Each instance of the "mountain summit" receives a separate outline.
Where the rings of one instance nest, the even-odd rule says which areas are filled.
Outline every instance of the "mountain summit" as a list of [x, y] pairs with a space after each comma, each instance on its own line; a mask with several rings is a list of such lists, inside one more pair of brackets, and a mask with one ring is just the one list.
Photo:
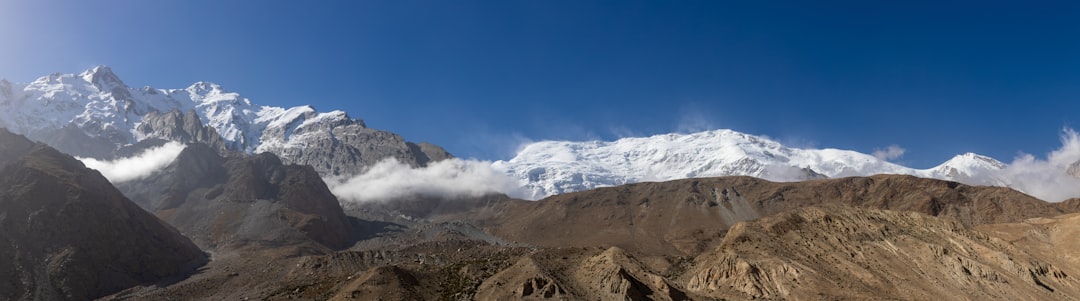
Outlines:
[[971, 153], [959, 155], [941, 165], [927, 169], [915, 169], [896, 164], [856, 151], [833, 149], [807, 149], [788, 147], [768, 138], [723, 129], [686, 134], [664, 134], [647, 137], [624, 138], [614, 141], [545, 141], [528, 144], [513, 159], [494, 162], [492, 166], [517, 178], [527, 191], [525, 197], [536, 199], [551, 195], [638, 182], [735, 175], [756, 177], [777, 181], [797, 181], [825, 177], [832, 178], [881, 174], [901, 174], [956, 181], [974, 185], [1009, 186], [997, 174], [1007, 165], [991, 158]]
[[365, 167], [390, 157], [414, 166], [422, 166], [433, 157], [442, 157], [446, 152], [438, 147], [420, 147], [393, 133], [367, 128], [362, 120], [353, 118], [342, 111], [319, 112], [309, 105], [287, 108], [258, 105], [238, 93], [229, 91], [214, 83], [198, 82], [184, 89], [130, 88], [108, 66], [98, 66], [77, 74], [51, 74], [27, 84], [0, 82], [0, 125], [32, 139], [44, 142], [70, 154], [83, 157], [111, 158], [118, 148], [151, 138], [169, 139], [152, 134], [176, 131], [168, 129], [137, 130], [148, 115], [158, 116], [172, 111], [196, 113], [200, 123], [214, 129], [228, 149], [251, 154], [269, 152], [279, 156], [287, 163], [312, 165], [322, 175], [346, 175], [358, 173]]

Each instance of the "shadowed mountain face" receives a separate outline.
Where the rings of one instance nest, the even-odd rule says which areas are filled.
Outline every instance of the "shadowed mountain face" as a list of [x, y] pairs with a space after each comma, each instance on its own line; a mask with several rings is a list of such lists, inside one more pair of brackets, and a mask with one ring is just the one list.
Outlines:
[[34, 144], [25, 138], [0, 129], [0, 259], [0, 299], [85, 300], [99, 297], [136, 285], [153, 283], [169, 277], [182, 275], [206, 263], [207, 257], [193, 243], [171, 227], [143, 210], [126, 198], [98, 173], [85, 167], [76, 159], [41, 144]]
[[351, 245], [352, 236], [350, 220], [343, 212], [337, 200], [330, 192], [319, 176], [310, 166], [284, 165], [275, 155], [267, 153], [251, 156], [222, 157], [214, 150], [202, 144], [192, 144], [187, 147], [168, 168], [144, 179], [118, 184], [119, 188], [144, 208], [156, 214], [188, 235], [199, 245], [216, 251], [287, 247], [292, 249], [289, 254], [325, 253], [332, 249], [340, 249]]
[[788, 210], [820, 204], [834, 204], [861, 207], [912, 211], [956, 220], [967, 226], [991, 223], [1016, 222], [1032, 217], [1058, 215], [1076, 208], [1045, 202], [1007, 188], [968, 186], [954, 182], [895, 175], [872, 176], [785, 183], [777, 183], [749, 177], [732, 177], [693, 179], [656, 183], [640, 183], [555, 196], [536, 202], [508, 201], [471, 218], [487, 230], [506, 239], [543, 246], [578, 246], [611, 245], [634, 251], [655, 254], [697, 254], [718, 241], [724, 230], [738, 222], [756, 219]]

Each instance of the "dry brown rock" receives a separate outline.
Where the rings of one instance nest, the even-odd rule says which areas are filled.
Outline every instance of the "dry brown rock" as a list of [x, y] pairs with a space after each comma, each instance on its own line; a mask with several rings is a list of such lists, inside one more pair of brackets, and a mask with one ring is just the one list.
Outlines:
[[576, 246], [617, 246], [631, 251], [652, 254], [688, 255], [700, 253], [719, 241], [728, 228], [738, 222], [751, 220], [794, 209], [822, 204], [835, 204], [871, 208], [914, 211], [955, 220], [966, 226], [992, 223], [1015, 222], [1033, 217], [1058, 215], [1076, 209], [1057, 206], [1007, 188], [969, 186], [954, 182], [895, 175], [870, 176], [787, 183], [777, 183], [749, 177], [733, 177], [690, 179], [658, 183], [641, 183], [553, 196], [540, 201], [505, 201], [469, 217], [486, 230], [506, 239], [547, 247]]
[[422, 296], [416, 291], [416, 287], [419, 286], [419, 281], [407, 271], [395, 266], [384, 266], [371, 269], [350, 282], [336, 295], [329, 300], [384, 300], [388, 301], [397, 300], [407, 301], [412, 300], [423, 300]]
[[681, 278], [689, 291], [717, 298], [808, 300], [833, 299], [883, 299], [920, 300], [943, 299], [997, 300], [1068, 300], [1080, 293], [1077, 289], [1080, 279], [1069, 276], [1059, 266], [1034, 255], [1004, 240], [965, 228], [962, 224], [918, 213], [833, 206], [801, 209], [734, 226], [719, 247], [698, 257], [693, 268]]
[[176, 230], [143, 210], [126, 198], [99, 173], [86, 168], [81, 162], [56, 150], [0, 129], [0, 192], [0, 300], [85, 300], [97, 298], [135, 285], [154, 283], [170, 277], [180, 277], [207, 262], [206, 255]]

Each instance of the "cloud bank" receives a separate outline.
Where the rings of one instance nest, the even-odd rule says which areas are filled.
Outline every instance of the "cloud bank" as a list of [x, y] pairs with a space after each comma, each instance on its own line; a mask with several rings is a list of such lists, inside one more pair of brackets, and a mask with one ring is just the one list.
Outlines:
[[1071, 175], [1068, 171], [1071, 165], [1080, 161], [1080, 134], [1071, 129], [1064, 129], [1061, 137], [1062, 147], [1048, 154], [1044, 160], [1029, 154], [1021, 154], [1002, 171], [1002, 176], [1010, 187], [1047, 201], [1056, 202], [1072, 198], [1080, 197], [1080, 174]]
[[394, 159], [390, 158], [379, 162], [360, 175], [349, 178], [335, 178], [325, 179], [332, 192], [342, 201], [361, 202], [382, 201], [414, 196], [455, 198], [456, 197], [478, 197], [493, 193], [517, 194], [520, 187], [518, 183], [507, 175], [492, 168], [490, 162], [474, 160], [450, 159], [432, 163], [422, 168], [413, 168]]
[[151, 148], [135, 156], [108, 161], [104, 161], [91, 158], [76, 158], [89, 168], [97, 170], [103, 174], [110, 182], [119, 183], [144, 178], [165, 167], [174, 161], [186, 145], [176, 142], [169, 142], [161, 146]]

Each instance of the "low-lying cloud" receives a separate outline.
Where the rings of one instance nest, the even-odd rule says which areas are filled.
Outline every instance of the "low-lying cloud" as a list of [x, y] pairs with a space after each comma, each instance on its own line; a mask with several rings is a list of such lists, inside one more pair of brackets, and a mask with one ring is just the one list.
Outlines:
[[151, 148], [135, 156], [113, 160], [104, 161], [91, 158], [76, 158], [89, 168], [97, 170], [103, 174], [110, 182], [119, 183], [144, 178], [163, 168], [172, 163], [186, 146], [186, 145], [176, 142], [169, 142], [161, 146]]
[[474, 160], [450, 159], [432, 163], [423, 168], [413, 168], [390, 157], [370, 167], [362, 174], [348, 178], [333, 178], [325, 180], [333, 193], [342, 201], [357, 202], [383, 201], [415, 196], [456, 198], [461, 197], [478, 197], [493, 193], [516, 194], [520, 188], [518, 183], [507, 175], [492, 168], [490, 162]]
[[1021, 154], [1001, 172], [1003, 177], [1010, 187], [1047, 201], [1057, 202], [1072, 198], [1080, 197], [1080, 175], [1072, 175], [1068, 172], [1071, 165], [1080, 161], [1080, 134], [1071, 129], [1064, 129], [1061, 137], [1062, 147], [1048, 154], [1044, 160], [1029, 154]]

